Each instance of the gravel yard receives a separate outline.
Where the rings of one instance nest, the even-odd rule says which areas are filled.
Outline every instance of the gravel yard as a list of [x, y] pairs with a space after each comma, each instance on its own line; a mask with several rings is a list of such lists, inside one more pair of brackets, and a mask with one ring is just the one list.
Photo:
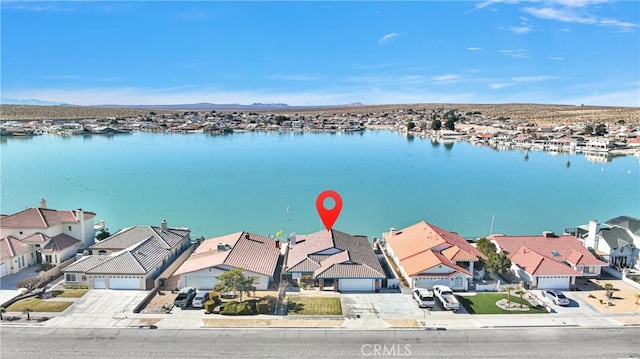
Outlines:
[[[640, 294], [640, 290], [618, 279], [595, 279], [590, 281], [598, 285], [591, 285], [589, 292], [578, 293], [582, 299], [586, 301], [600, 312], [605, 313], [640, 313], [640, 303], [640, 299], [635, 298], [637, 294]], [[605, 304], [600, 303], [600, 299], [605, 303], [607, 302], [606, 291], [602, 287], [605, 283], [610, 283], [615, 287], [611, 301], [612, 305], [607, 307]]]

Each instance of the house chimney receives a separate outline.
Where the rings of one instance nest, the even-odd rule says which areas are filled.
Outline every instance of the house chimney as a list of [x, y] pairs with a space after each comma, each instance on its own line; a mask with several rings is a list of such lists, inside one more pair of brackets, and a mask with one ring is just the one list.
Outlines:
[[47, 203], [45, 199], [43, 198], [42, 198], [39, 203], [39, 208], [41, 208], [46, 209], [47, 207]]
[[294, 232], [292, 233], [291, 233], [289, 242], [290, 246], [292, 246], [296, 244], [296, 236], [297, 236], [295, 232]]
[[248, 240], [250, 236], [249, 233], [245, 233], [245, 237], [244, 235], [245, 239], [247, 239]]
[[164, 231], [168, 230], [167, 229], [167, 222], [164, 218], [161, 223], [161, 229]]
[[390, 237], [393, 237], [397, 232], [396, 228], [395, 227], [391, 227], [390, 230]]
[[550, 238], [554, 237], [554, 232], [550, 231], [543, 231], [542, 234], [543, 237], [546, 238]]
[[88, 245], [92, 245], [93, 239], [95, 234], [91, 234], [91, 238], [85, 238], [87, 237], [85, 229], [85, 218], [83, 210], [79, 207], [76, 211], [76, 217], [80, 225], [80, 236], [83, 243], [83, 244]]
[[600, 230], [600, 225], [597, 220], [591, 220], [588, 225], [587, 246], [587, 247], [591, 247], [595, 249], [597, 249], [598, 245], [597, 240], [597, 236]]

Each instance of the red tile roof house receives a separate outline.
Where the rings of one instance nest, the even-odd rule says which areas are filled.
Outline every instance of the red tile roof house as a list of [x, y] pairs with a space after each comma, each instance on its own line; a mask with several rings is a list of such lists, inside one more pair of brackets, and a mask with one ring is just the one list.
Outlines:
[[467, 291], [472, 283], [475, 263], [487, 257], [456, 233], [448, 231], [423, 221], [400, 230], [393, 228], [388, 232], [382, 234], [386, 243], [385, 248], [388, 255], [395, 264], [406, 281], [413, 288], [422, 288], [431, 289], [435, 285], [445, 285], [456, 291]]
[[79, 249], [86, 248], [93, 244], [95, 235], [94, 224], [95, 213], [81, 210], [60, 210], [48, 209], [46, 202], [43, 198], [38, 208], [31, 208], [9, 215], [0, 215], [0, 277], [17, 272], [31, 265], [38, 263], [47, 262], [57, 265], [74, 256]]
[[512, 262], [512, 269], [516, 276], [522, 280], [529, 289], [574, 289], [576, 277], [599, 277], [601, 268], [609, 264], [599, 260], [572, 235], [564, 235], [558, 236], [550, 232], [545, 232], [539, 236], [510, 236], [495, 234], [489, 237], [496, 245], [499, 251], [504, 251]]
[[331, 231], [323, 230], [307, 235], [301, 235], [291, 234], [286, 263], [286, 273], [291, 274], [293, 279], [299, 283], [304, 280], [318, 281], [318, 287], [322, 289], [326, 286], [333, 285], [334, 290], [342, 292], [371, 292], [379, 290], [386, 275], [366, 236], [352, 235], [332, 229]]
[[167, 226], [167, 222], [163, 220], [160, 227], [150, 226], [134, 226], [126, 228], [95, 244], [89, 248], [90, 255], [85, 255], [62, 270], [65, 274], [66, 284], [76, 286], [85, 285], [92, 289], [110, 289], [151, 290], [159, 280], [159, 276], [191, 245], [190, 232], [189, 228], [173, 228]]
[[246, 232], [237, 232], [231, 234], [203, 241], [190, 256], [176, 271], [173, 275], [180, 277], [178, 284], [180, 288], [192, 286], [199, 290], [211, 290], [218, 281], [216, 277], [229, 270], [236, 268], [243, 268], [245, 276], [254, 278], [254, 287], [258, 290], [267, 290], [274, 279], [276, 269], [280, 254], [279, 241], [263, 236]]

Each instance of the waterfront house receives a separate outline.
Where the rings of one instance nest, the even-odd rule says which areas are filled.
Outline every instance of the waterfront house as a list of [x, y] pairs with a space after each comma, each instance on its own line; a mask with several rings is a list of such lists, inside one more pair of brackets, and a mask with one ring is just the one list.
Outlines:
[[530, 289], [574, 289], [576, 277], [600, 277], [601, 267], [608, 266], [605, 262], [598, 259], [572, 235], [556, 235], [551, 232], [544, 232], [540, 236], [510, 236], [499, 234], [494, 234], [489, 237], [496, 245], [499, 251], [505, 252], [512, 263], [511, 271]]
[[0, 277], [17, 272], [31, 265], [44, 262], [57, 265], [74, 256], [77, 251], [93, 244], [95, 234], [94, 227], [94, 221], [95, 213], [81, 210], [56, 210], [47, 208], [47, 203], [43, 198], [37, 208], [29, 208], [13, 214], [0, 216]]
[[326, 286], [332, 286], [335, 291], [348, 292], [371, 292], [379, 290], [386, 275], [366, 236], [349, 234], [333, 229], [323, 230], [306, 235], [291, 234], [286, 264], [286, 273], [291, 275], [293, 280], [299, 284], [312, 282], [322, 289]]
[[87, 254], [64, 269], [66, 285], [77, 286], [87, 286], [92, 289], [123, 289], [146, 290], [152, 289], [156, 285], [156, 281], [162, 272], [191, 245], [190, 232], [189, 228], [172, 228], [167, 226], [167, 222], [163, 220], [160, 227], [150, 226], [135, 226], [123, 229], [90, 247]]
[[640, 219], [629, 216], [621, 216], [611, 219], [602, 224], [595, 220], [590, 221], [588, 225], [579, 226], [575, 233], [578, 239], [588, 248], [594, 251], [612, 266], [619, 268], [633, 268], [640, 269]]
[[194, 287], [200, 290], [211, 290], [218, 281], [216, 277], [225, 272], [237, 268], [243, 269], [246, 277], [253, 278], [253, 285], [258, 290], [267, 290], [274, 279], [278, 261], [280, 256], [280, 242], [276, 240], [260, 235], [243, 231], [203, 241], [190, 256], [176, 271], [173, 275], [179, 277], [178, 287]]
[[450, 287], [454, 290], [467, 291], [474, 277], [474, 264], [487, 257], [456, 233], [445, 230], [423, 221], [415, 224], [400, 230], [393, 228], [388, 232], [382, 234], [386, 244], [386, 251], [389, 257], [395, 264], [410, 287], [415, 287], [431, 289], [435, 285], [445, 285]]

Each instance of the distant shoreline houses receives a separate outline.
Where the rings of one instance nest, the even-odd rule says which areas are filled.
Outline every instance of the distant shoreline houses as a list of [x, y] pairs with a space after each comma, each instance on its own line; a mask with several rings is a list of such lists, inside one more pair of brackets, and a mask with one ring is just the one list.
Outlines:
[[587, 120], [574, 124], [539, 125], [533, 122], [501, 117], [486, 116], [479, 111], [463, 112], [456, 109], [402, 109], [391, 111], [364, 113], [319, 114], [314, 116], [299, 114], [293, 114], [288, 116], [265, 113], [246, 112], [186, 111], [182, 113], [157, 113], [151, 110], [147, 116], [96, 118], [73, 120], [0, 121], [0, 136], [32, 136], [46, 133], [63, 136], [78, 135], [113, 135], [140, 132], [227, 134], [237, 132], [267, 131], [272, 132], [361, 132], [367, 129], [383, 129], [394, 130], [409, 136], [427, 137], [439, 142], [462, 141], [504, 149], [517, 148], [527, 151], [534, 150], [569, 153], [582, 152], [588, 154], [595, 161], [610, 161], [608, 155], [632, 155], [640, 157], [640, 124], [626, 123], [625, 118], [613, 119], [609, 122], [591, 122]]
[[[456, 291], [472, 291], [484, 275], [484, 264], [489, 258], [471, 242], [452, 232], [423, 221], [398, 230], [393, 228], [371, 243], [366, 236], [349, 234], [333, 229], [302, 235], [292, 233], [288, 239], [280, 240], [244, 231], [204, 240], [193, 240], [187, 227], [170, 227], [164, 219], [159, 226], [139, 225], [125, 228], [99, 241], [95, 241], [95, 213], [81, 210], [56, 210], [48, 208], [43, 199], [39, 205], [13, 214], [0, 216], [0, 260], [1, 278], [35, 265], [51, 266], [64, 276], [66, 285], [100, 289], [153, 290], [172, 278], [177, 288], [192, 287], [201, 290], [211, 289], [217, 282], [217, 277], [230, 269], [241, 268], [257, 290], [274, 290], [281, 281], [301, 287], [342, 292], [376, 292], [406, 288], [432, 288], [436, 285], [445, 285]], [[496, 234], [487, 237], [494, 243], [498, 252], [504, 252], [512, 264], [507, 274], [528, 289], [574, 289], [579, 278], [598, 278], [604, 270], [640, 270], [640, 219], [620, 215], [601, 224], [594, 220], [562, 235], [546, 232], [541, 235], [519, 236]]]

